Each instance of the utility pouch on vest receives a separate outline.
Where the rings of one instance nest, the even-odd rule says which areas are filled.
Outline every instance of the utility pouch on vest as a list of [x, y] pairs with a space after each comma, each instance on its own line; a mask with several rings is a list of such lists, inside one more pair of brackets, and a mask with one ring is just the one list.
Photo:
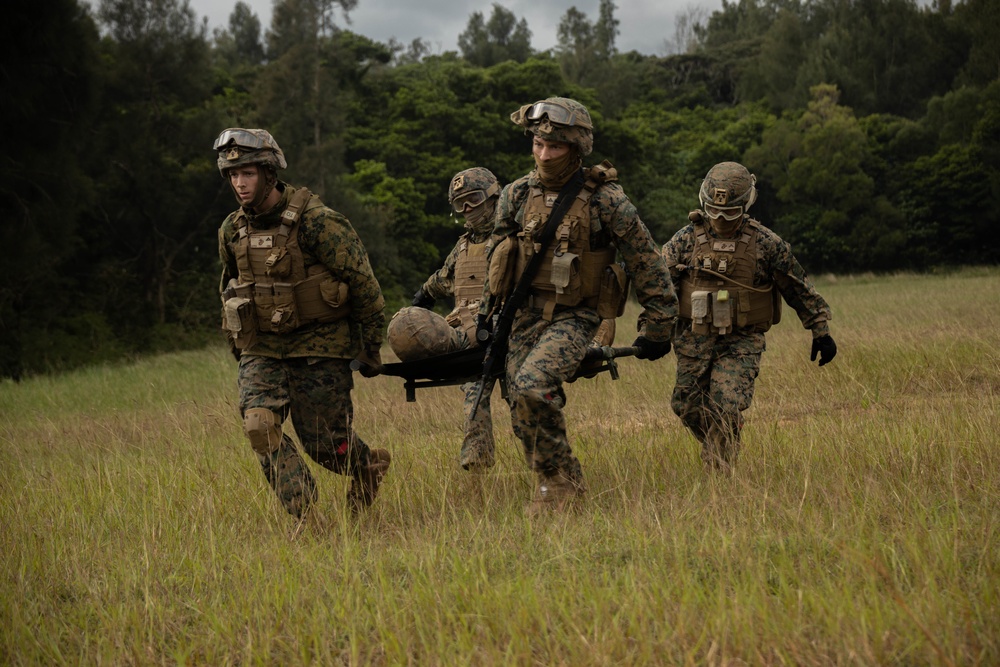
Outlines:
[[505, 296], [512, 290], [516, 259], [516, 253], [511, 251], [517, 247], [514, 237], [507, 237], [495, 247], [489, 263], [488, 280], [490, 294], [497, 296]]
[[614, 263], [606, 267], [601, 278], [601, 282], [598, 295], [597, 310], [598, 316], [605, 320], [612, 320], [622, 315], [625, 308], [630, 282], [629, 276], [620, 264]]
[[710, 333], [710, 291], [691, 291], [691, 308], [692, 332], [697, 334], [706, 335]]
[[557, 294], [562, 294], [571, 291], [576, 287], [573, 283], [574, 276], [576, 279], [576, 283], [579, 284], [579, 256], [569, 252], [554, 255], [551, 266], [551, 280]]
[[290, 283], [277, 283], [273, 283], [273, 310], [270, 317], [271, 330], [277, 333], [288, 333], [299, 327], [299, 320], [295, 302], [295, 293], [294, 286]]
[[340, 308], [348, 305], [349, 287], [347, 283], [331, 279], [320, 282], [320, 292], [323, 299], [331, 308]]
[[712, 324], [717, 329], [719, 334], [724, 334], [729, 333], [732, 329], [732, 310], [731, 303], [728, 290], [719, 290], [713, 294], [711, 310], [712, 310]]
[[224, 319], [223, 326], [229, 333], [237, 349], [244, 350], [251, 346], [256, 338], [257, 323], [254, 305], [251, 299], [243, 297], [233, 297], [226, 300], [224, 304]]

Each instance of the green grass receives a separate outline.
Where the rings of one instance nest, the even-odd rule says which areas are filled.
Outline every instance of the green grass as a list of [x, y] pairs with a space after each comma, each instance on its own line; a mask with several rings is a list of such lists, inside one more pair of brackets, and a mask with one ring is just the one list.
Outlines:
[[[529, 520], [523, 512], [533, 485], [501, 404], [495, 403], [498, 463], [486, 476], [469, 475], [456, 462], [462, 435], [459, 388], [424, 389], [408, 404], [398, 378], [359, 379], [355, 395], [359, 431], [368, 443], [390, 448], [395, 460], [375, 507], [358, 521], [345, 512], [347, 480], [313, 466], [321, 491], [316, 520], [299, 535], [265, 484], [236, 416], [235, 364], [221, 347], [0, 386], [0, 664], [197, 665], [399, 664], [650, 665], [1000, 665], [1000, 270], [971, 269], [944, 275], [822, 277], [817, 285], [833, 306], [838, 358], [822, 370], [808, 362], [809, 336], [790, 311], [771, 333], [744, 435], [744, 450], [731, 480], [704, 473], [695, 443], [668, 408], [675, 362], [622, 359], [619, 382], [605, 375], [567, 385], [570, 436], [590, 488], [585, 502], [568, 515]], [[630, 343], [634, 309], [619, 324], [619, 344]]]

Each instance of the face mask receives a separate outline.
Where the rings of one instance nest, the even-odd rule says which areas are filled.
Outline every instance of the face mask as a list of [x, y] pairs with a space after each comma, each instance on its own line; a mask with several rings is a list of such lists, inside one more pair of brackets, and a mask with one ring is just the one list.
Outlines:
[[579, 168], [582, 162], [575, 149], [568, 151], [560, 158], [543, 162], [537, 159], [535, 161], [539, 179], [544, 186], [550, 188], [558, 188], [565, 184]]
[[474, 208], [469, 208], [464, 215], [465, 219], [465, 227], [476, 234], [482, 234], [492, 231], [494, 222], [493, 215], [495, 211], [496, 200], [495, 198]]
[[728, 220], [721, 216], [714, 219], [710, 218], [708, 220], [712, 230], [719, 236], [724, 237], [730, 237], [743, 225], [743, 215], [733, 220]]

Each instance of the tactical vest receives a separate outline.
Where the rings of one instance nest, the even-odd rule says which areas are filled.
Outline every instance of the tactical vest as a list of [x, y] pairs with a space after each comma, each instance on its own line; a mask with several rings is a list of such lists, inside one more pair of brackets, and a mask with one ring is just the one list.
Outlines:
[[[305, 188], [299, 188], [291, 197], [279, 226], [255, 230], [243, 210], [239, 212], [234, 221], [238, 236], [234, 249], [238, 270], [238, 283], [230, 288], [242, 304], [249, 300], [249, 311], [256, 314], [252, 322], [236, 322], [240, 335], [233, 337], [239, 347], [241, 338], [245, 340], [243, 348], [253, 343], [252, 327], [259, 332], [284, 334], [310, 324], [332, 322], [349, 315], [348, 285], [334, 277], [329, 270], [302, 251], [298, 243], [299, 219], [306, 208], [312, 209], [322, 204]], [[223, 325], [232, 332], [234, 323], [231, 314]], [[231, 310], [227, 302], [227, 316]]]
[[470, 343], [475, 344], [476, 317], [483, 292], [483, 287], [487, 273], [486, 243], [472, 243], [467, 234], [461, 237], [454, 270], [454, 291], [455, 307], [446, 319], [451, 327], [464, 330]]
[[772, 281], [763, 286], [753, 286], [757, 254], [756, 247], [760, 224], [749, 218], [736, 239], [719, 239], [711, 236], [704, 222], [694, 224], [695, 242], [690, 265], [684, 273], [680, 283], [679, 296], [679, 317], [692, 320], [692, 332], [699, 334], [724, 334], [751, 326], [753, 331], [764, 332], [780, 321], [781, 298]]
[[[601, 165], [587, 169], [585, 183], [564, 216], [531, 283], [529, 307], [541, 310], [545, 319], [551, 320], [553, 313], [564, 307], [584, 306], [598, 309], [603, 318], [613, 318], [619, 316], [623, 307], [627, 283], [624, 270], [615, 263], [616, 250], [613, 245], [592, 250], [592, 225], [589, 201], [600, 184], [616, 180], [617, 172], [606, 160]], [[541, 233], [552, 211], [558, 192], [535, 185], [530, 188], [524, 208], [521, 231], [517, 235], [518, 248], [514, 276], [518, 280], [532, 257], [540, 249], [534, 237]]]

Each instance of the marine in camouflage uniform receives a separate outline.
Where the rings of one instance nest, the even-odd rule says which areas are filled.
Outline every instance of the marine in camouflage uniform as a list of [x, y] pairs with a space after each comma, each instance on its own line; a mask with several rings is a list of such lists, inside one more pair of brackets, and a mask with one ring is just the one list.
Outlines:
[[637, 211], [616, 181], [616, 173], [609, 163], [583, 169], [581, 160], [593, 150], [592, 120], [586, 108], [575, 100], [554, 97], [522, 107], [510, 117], [531, 139], [536, 169], [503, 189], [498, 205], [487, 285], [481, 317], [497, 309], [534, 251], [535, 241], [551, 211], [558, 193], [573, 179], [582, 177], [586, 184], [564, 218], [533, 281], [528, 302], [521, 307], [513, 324], [505, 366], [514, 430], [522, 442], [526, 461], [537, 474], [537, 485], [529, 512], [562, 508], [585, 489], [581, 467], [569, 444], [563, 410], [567, 400], [562, 385], [575, 374], [602, 319], [620, 315], [628, 289], [623, 276], [630, 276], [643, 309], [643, 329], [633, 345], [640, 347], [639, 358], [657, 359], [668, 353], [676, 312], [676, 300], [664, 262]]
[[677, 360], [677, 376], [670, 406], [701, 444], [701, 457], [708, 468], [729, 474], [739, 452], [743, 413], [751, 404], [761, 356], [765, 349], [765, 332], [780, 319], [781, 299], [794, 309], [805, 328], [813, 332], [812, 361], [819, 355], [821, 367], [833, 359], [837, 350], [827, 325], [832, 316], [827, 302], [818, 294], [786, 242], [746, 213], [756, 198], [755, 177], [741, 164], [725, 161], [711, 168], [703, 181], [699, 197], [702, 207], [688, 215], [692, 223], [678, 231], [662, 249], [680, 302], [680, 314], [672, 340]]
[[[475, 327], [485, 275], [486, 246], [491, 236], [500, 184], [493, 172], [481, 167], [476, 167], [456, 173], [449, 184], [448, 197], [453, 212], [463, 216], [466, 230], [461, 236], [440, 269], [431, 275], [414, 295], [412, 306], [430, 310], [438, 299], [455, 298], [455, 307], [446, 319], [453, 331], [444, 353], [476, 346]], [[482, 470], [495, 464], [495, 445], [490, 404], [490, 399], [494, 383], [484, 388], [480, 405], [474, 417], [470, 417], [479, 385], [478, 381], [463, 384], [465, 425], [459, 463], [465, 470]], [[456, 275], [457, 268], [463, 275]]]
[[266, 479], [287, 511], [302, 519], [317, 496], [315, 480], [282, 423], [290, 417], [304, 453], [332, 472], [352, 476], [347, 498], [353, 512], [367, 507], [374, 499], [391, 459], [388, 450], [370, 448], [353, 430], [351, 358], [359, 358], [367, 375], [380, 371], [379, 351], [384, 328], [383, 297], [362, 243], [346, 217], [328, 208], [306, 189], [294, 187], [277, 179], [277, 170], [287, 167], [283, 153], [267, 130], [232, 128], [223, 131], [215, 142], [220, 173], [229, 182], [241, 207], [225, 218], [218, 233], [222, 269], [223, 325], [238, 362], [239, 407], [245, 430]]

